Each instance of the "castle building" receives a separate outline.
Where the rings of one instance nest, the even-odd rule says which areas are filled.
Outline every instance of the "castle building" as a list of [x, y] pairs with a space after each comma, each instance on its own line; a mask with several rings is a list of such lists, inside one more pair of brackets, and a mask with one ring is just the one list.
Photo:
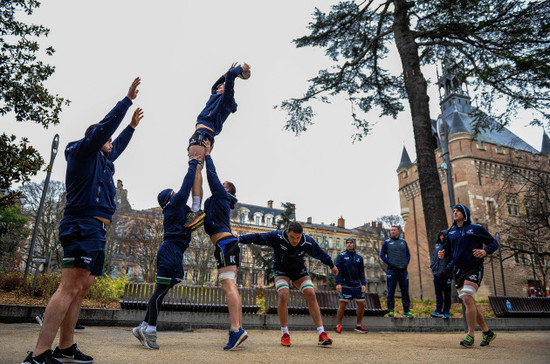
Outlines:
[[[493, 295], [530, 295], [536, 290], [544, 292], [547, 284], [546, 275], [549, 271], [545, 256], [550, 251], [548, 227], [539, 229], [537, 235], [529, 237], [516, 228], [530, 219], [529, 211], [539, 203], [549, 203], [538, 199], [528, 185], [534, 181], [549, 182], [545, 187], [550, 189], [550, 140], [545, 132], [540, 152], [506, 128], [500, 128], [495, 122], [486, 130], [476, 135], [473, 128], [471, 100], [461, 79], [455, 75], [447, 74], [439, 78], [439, 88], [445, 90], [440, 102], [441, 112], [437, 120], [431, 120], [436, 147], [434, 151], [439, 169], [439, 177], [445, 200], [448, 224], [452, 224], [451, 204], [466, 204], [470, 209], [473, 223], [483, 224], [493, 236], [499, 237], [501, 249], [485, 259], [483, 282], [477, 297]], [[430, 268], [431, 254], [428, 241], [435, 243], [437, 236], [426, 236], [417, 165], [410, 160], [407, 150], [403, 148], [402, 158], [397, 169], [401, 214], [405, 222], [404, 233], [411, 252], [411, 262], [409, 266], [410, 290], [412, 298], [434, 298], [433, 277]]]

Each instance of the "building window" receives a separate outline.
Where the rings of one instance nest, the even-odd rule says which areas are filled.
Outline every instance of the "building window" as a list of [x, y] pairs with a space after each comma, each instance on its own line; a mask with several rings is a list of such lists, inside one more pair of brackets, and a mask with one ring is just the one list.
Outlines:
[[120, 242], [117, 241], [115, 244], [115, 252], [116, 254], [120, 254], [121, 245]]
[[487, 200], [486, 202], [487, 206], [487, 213], [489, 222], [494, 223], [495, 223], [496, 219], [496, 213], [495, 202], [491, 200]]
[[526, 198], [525, 197], [524, 202], [525, 211], [528, 217], [532, 217], [535, 216], [536, 212], [536, 204], [534, 200], [530, 198]]
[[132, 245], [130, 245], [129, 248], [129, 256], [132, 256], [133, 258], [135, 251], [135, 247]]
[[118, 273], [119, 267], [119, 263], [114, 263], [111, 274], [111, 278], [116, 278]]
[[337, 237], [336, 242], [336, 249], [339, 250], [341, 249], [341, 246], [340, 239], [341, 238]]
[[257, 215], [255, 215], [255, 225], [260, 225], [261, 223], [261, 216]]
[[246, 222], [246, 215], [242, 214], [239, 217], [239, 221], [241, 224], [245, 224]]
[[266, 225], [267, 227], [271, 227], [272, 225], [272, 217], [270, 216], [266, 216], [265, 221], [266, 221]]
[[151, 239], [151, 230], [152, 226], [149, 224], [147, 224], [145, 228], [145, 239], [147, 240]]
[[258, 283], [259, 272], [254, 272], [253, 275], [253, 284], [255, 285], [259, 284]]
[[[333, 239], [331, 235], [329, 238], [328, 236], [328, 248], [332, 249], [333, 247]], [[325, 247], [327, 243], [327, 240], [326, 235], [324, 238], [325, 242]]]
[[132, 276], [133, 269], [133, 265], [131, 264], [130, 263], [127, 267], [126, 274], [128, 276]]
[[508, 214], [510, 216], [519, 216], [519, 209], [517, 197], [516, 195], [508, 195], [506, 198]]
[[197, 271], [193, 271], [192, 278], [193, 285], [194, 283], [195, 285], [198, 281], [198, 273]]
[[123, 221], [118, 221], [116, 227], [116, 234], [118, 237], [122, 237], [124, 233], [124, 228], [125, 222]]
[[189, 264], [190, 260], [190, 255], [189, 251], [186, 251], [183, 256], [183, 260], [184, 264]]
[[205, 279], [206, 283], [210, 283], [211, 279], [211, 272], [207, 272], [206, 274], [206, 278]]
[[321, 235], [317, 235], [317, 242], [320, 246], [323, 242]]
[[145, 265], [141, 264], [140, 267], [138, 278], [139, 280], [143, 280], [144, 278], [145, 269]]

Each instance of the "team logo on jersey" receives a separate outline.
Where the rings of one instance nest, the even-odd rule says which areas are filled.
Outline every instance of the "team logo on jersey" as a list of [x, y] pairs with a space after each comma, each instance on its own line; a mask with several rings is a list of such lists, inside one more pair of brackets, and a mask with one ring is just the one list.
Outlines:
[[236, 264], [235, 256], [233, 255], [229, 257], [230, 263]]
[[466, 232], [466, 234], [474, 234], [474, 233], [473, 229], [468, 229]]
[[349, 260], [349, 257], [344, 257], [345, 260]]
[[91, 257], [81, 256], [82, 261], [86, 264], [90, 264], [92, 260], [92, 258]]
[[473, 281], [477, 280], [477, 275], [473, 274], [468, 276], [468, 280]]

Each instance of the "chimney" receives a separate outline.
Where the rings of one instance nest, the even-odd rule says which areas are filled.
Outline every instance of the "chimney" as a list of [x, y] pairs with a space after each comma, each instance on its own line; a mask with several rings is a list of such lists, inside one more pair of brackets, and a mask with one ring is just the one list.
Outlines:
[[312, 224], [312, 217], [307, 217], [307, 222], [308, 224]]
[[267, 203], [267, 207], [271, 209], [272, 207], [273, 209], [273, 200], [268, 200]]
[[383, 223], [382, 222], [378, 222], [377, 226], [378, 228], [382, 228], [383, 227]]
[[372, 221], [371, 223], [371, 227], [374, 227], [372, 228], [376, 227], [376, 221]]
[[338, 219], [338, 224], [336, 225], [340, 228], [345, 228], [345, 220], [342, 216]]

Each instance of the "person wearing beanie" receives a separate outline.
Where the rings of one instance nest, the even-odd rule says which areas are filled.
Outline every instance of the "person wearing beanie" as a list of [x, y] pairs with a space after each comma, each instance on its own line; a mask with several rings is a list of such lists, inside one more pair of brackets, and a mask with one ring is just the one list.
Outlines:
[[342, 330], [342, 322], [345, 312], [346, 307], [349, 301], [355, 299], [357, 303], [357, 308], [356, 312], [357, 316], [355, 331], [361, 333], [368, 333], [369, 331], [363, 326], [362, 321], [365, 309], [365, 303], [366, 279], [364, 269], [364, 261], [362, 256], [356, 253], [356, 243], [355, 239], [350, 237], [345, 240], [346, 250], [338, 255], [334, 264], [338, 269], [338, 274], [335, 278], [336, 284], [336, 289], [339, 293], [340, 298], [339, 305], [337, 312], [337, 321], [336, 332], [340, 334]]
[[475, 303], [475, 297], [483, 276], [483, 264], [485, 255], [492, 253], [498, 249], [498, 243], [483, 226], [471, 222], [470, 210], [464, 204], [459, 204], [453, 207], [453, 224], [447, 233], [447, 237], [438, 255], [440, 259], [451, 257], [450, 266], [454, 267], [455, 283], [459, 298], [461, 298], [466, 308], [465, 312], [468, 329], [467, 335], [459, 344], [465, 347], [472, 347], [474, 343], [474, 334], [476, 321], [484, 333], [480, 346], [487, 346], [496, 338], [496, 334], [488, 327], [481, 313]]
[[390, 227], [390, 239], [385, 240], [380, 251], [380, 257], [387, 266], [386, 274], [387, 280], [387, 305], [389, 317], [394, 317], [394, 311], [395, 301], [394, 296], [397, 285], [398, 283], [401, 291], [404, 316], [410, 318], [414, 317], [410, 310], [409, 283], [409, 278], [407, 268], [410, 261], [410, 254], [407, 243], [404, 239], [400, 238], [400, 232], [397, 226]]
[[149, 349], [159, 349], [157, 342], [157, 331], [156, 326], [163, 299], [171, 288], [176, 284], [182, 281], [184, 275], [183, 260], [183, 255], [191, 240], [192, 231], [202, 223], [188, 227], [183, 226], [190, 209], [187, 203], [199, 161], [197, 157], [189, 160], [188, 169], [180, 189], [176, 192], [169, 188], [161, 191], [156, 198], [163, 213], [163, 226], [164, 230], [163, 241], [157, 252], [157, 271], [155, 289], [148, 302], [144, 320], [140, 325], [132, 329], [132, 333], [141, 343], [145, 347]]
[[[195, 130], [189, 141], [188, 151], [190, 156], [198, 156], [204, 161], [205, 153], [204, 141], [208, 140], [212, 149], [214, 144], [214, 137], [218, 135], [221, 131], [225, 122], [229, 115], [237, 111], [237, 106], [234, 96], [234, 82], [237, 77], [245, 79], [250, 76], [250, 66], [245, 63], [241, 66], [235, 62], [224, 75], [217, 79], [211, 89], [211, 94], [204, 108], [198, 116], [196, 121]], [[192, 190], [192, 201], [191, 212], [187, 215], [186, 225], [192, 225], [198, 220], [204, 218], [204, 213], [200, 208], [203, 195], [202, 180], [202, 165], [200, 165], [196, 172], [195, 179]]]
[[[137, 97], [141, 80], [138, 76], [133, 81], [126, 96], [98, 123], [88, 127], [83, 138], [69, 143], [64, 151], [67, 162], [66, 177], [66, 203], [62, 219], [59, 226], [59, 239], [63, 248], [63, 259], [61, 273], [61, 283], [48, 302], [37, 343], [33, 352], [29, 352], [22, 364], [41, 363], [59, 363], [69, 357], [79, 363], [90, 363], [94, 361], [92, 357], [81, 352], [74, 341], [74, 331], [80, 311], [82, 301], [97, 276], [102, 276], [105, 256], [106, 232], [105, 227], [111, 223], [116, 207], [115, 201], [114, 162], [122, 153], [130, 142], [135, 129], [143, 118], [142, 108], [136, 108], [130, 123], [113, 142], [112, 137], [122, 122], [133, 101]], [[51, 347], [59, 329], [59, 346], [52, 352]]]
[[212, 143], [208, 140], [204, 142], [205, 148], [205, 159], [208, 184], [212, 194], [205, 202], [205, 221], [204, 225], [205, 231], [210, 237], [215, 249], [214, 254], [217, 264], [218, 276], [227, 299], [230, 322], [229, 338], [224, 350], [232, 350], [243, 342], [248, 337], [248, 333], [242, 327], [242, 303], [236, 282], [238, 268], [240, 264], [240, 248], [238, 244], [238, 240], [231, 231], [230, 218], [231, 211], [237, 202], [236, 189], [233, 183], [227, 181], [222, 184], [218, 178], [213, 160], [210, 154]]

